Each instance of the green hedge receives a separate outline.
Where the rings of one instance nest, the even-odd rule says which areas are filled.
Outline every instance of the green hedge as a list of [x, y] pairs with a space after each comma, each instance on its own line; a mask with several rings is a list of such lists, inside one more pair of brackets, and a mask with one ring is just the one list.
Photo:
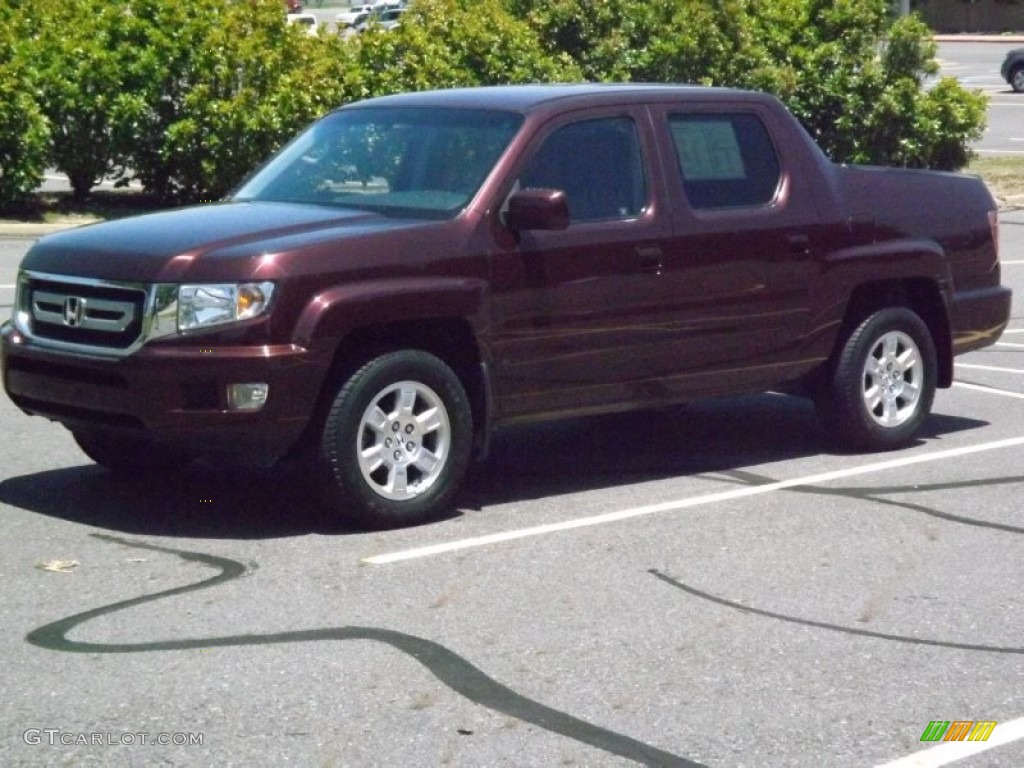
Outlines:
[[49, 142], [48, 124], [40, 108], [36, 79], [25, 51], [25, 30], [21, 27], [18, 9], [12, 5], [0, 5], [0, 207], [23, 202], [41, 182], [46, 165]]
[[69, 175], [76, 195], [83, 196], [103, 177], [137, 178], [149, 192], [171, 203], [220, 197], [301, 127], [333, 107], [358, 99], [398, 91], [480, 84], [593, 80], [687, 82], [756, 88], [777, 93], [835, 160], [956, 169], [969, 161], [968, 145], [984, 130], [985, 98], [946, 79], [926, 90], [923, 81], [936, 72], [935, 49], [927, 30], [917, 18], [894, 20], [888, 0], [664, 0], [416, 0], [398, 30], [375, 30], [347, 40], [329, 32], [313, 37], [285, 23], [280, 0], [35, 0], [28, 4], [7, 0], [0, 16], [0, 206], [31, 194], [47, 164]]

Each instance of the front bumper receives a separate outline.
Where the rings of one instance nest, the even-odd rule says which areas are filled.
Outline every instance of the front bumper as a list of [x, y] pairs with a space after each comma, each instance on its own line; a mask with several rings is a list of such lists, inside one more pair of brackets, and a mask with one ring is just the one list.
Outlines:
[[[227, 458], [237, 462], [269, 465], [286, 454], [296, 443], [309, 421], [330, 363], [330, 357], [296, 345], [204, 346], [199, 336], [191, 346], [150, 344], [126, 357], [113, 360], [49, 349], [6, 323], [0, 330], [0, 366], [5, 390], [16, 405], [28, 414], [44, 416], [74, 429], [84, 428], [131, 432], [153, 442], [204, 456]], [[226, 390], [231, 383], [264, 382], [270, 386], [266, 404], [258, 411], [229, 410]]]

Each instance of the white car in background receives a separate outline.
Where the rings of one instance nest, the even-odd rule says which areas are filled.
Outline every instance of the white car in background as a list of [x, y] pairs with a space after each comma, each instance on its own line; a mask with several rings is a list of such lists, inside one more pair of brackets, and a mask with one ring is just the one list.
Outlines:
[[307, 34], [316, 36], [318, 28], [318, 18], [312, 13], [302, 12], [300, 13], [291, 13], [287, 14], [286, 19], [288, 24], [298, 25], [306, 29]]
[[337, 14], [335, 18], [336, 24], [339, 30], [341, 30], [356, 26], [366, 20], [374, 9], [374, 5], [370, 4], [352, 5], [347, 11]]
[[406, 8], [378, 3], [375, 7], [373, 11], [366, 19], [356, 26], [357, 32], [362, 32], [372, 26], [385, 30], [389, 30], [393, 29], [399, 25], [402, 15], [406, 12]]

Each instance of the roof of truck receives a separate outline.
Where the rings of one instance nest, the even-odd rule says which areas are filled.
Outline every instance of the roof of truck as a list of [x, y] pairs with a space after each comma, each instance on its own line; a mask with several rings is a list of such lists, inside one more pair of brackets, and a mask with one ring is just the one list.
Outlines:
[[573, 101], [588, 105], [592, 104], [676, 100], [728, 101], [745, 100], [758, 101], [775, 99], [765, 94], [745, 90], [689, 85], [639, 84], [600, 84], [585, 83], [581, 84], [543, 84], [475, 87], [404, 93], [357, 102], [348, 107], [379, 106], [401, 106], [500, 109], [523, 112], [556, 102]]

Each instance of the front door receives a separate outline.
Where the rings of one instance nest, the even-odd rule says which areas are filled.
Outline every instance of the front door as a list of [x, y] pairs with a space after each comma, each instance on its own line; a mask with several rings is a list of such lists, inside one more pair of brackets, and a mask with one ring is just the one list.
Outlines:
[[563, 231], [527, 231], [511, 237], [492, 254], [492, 341], [497, 365], [493, 372], [496, 417], [505, 420], [606, 409], [646, 398], [643, 389], [665, 364], [662, 358], [666, 317], [658, 295], [661, 266], [661, 241], [669, 232], [668, 222], [654, 206], [647, 159], [651, 140], [643, 126], [645, 113], [627, 110], [560, 121], [541, 129], [517, 174], [514, 188], [544, 188], [565, 190], [572, 223]]

